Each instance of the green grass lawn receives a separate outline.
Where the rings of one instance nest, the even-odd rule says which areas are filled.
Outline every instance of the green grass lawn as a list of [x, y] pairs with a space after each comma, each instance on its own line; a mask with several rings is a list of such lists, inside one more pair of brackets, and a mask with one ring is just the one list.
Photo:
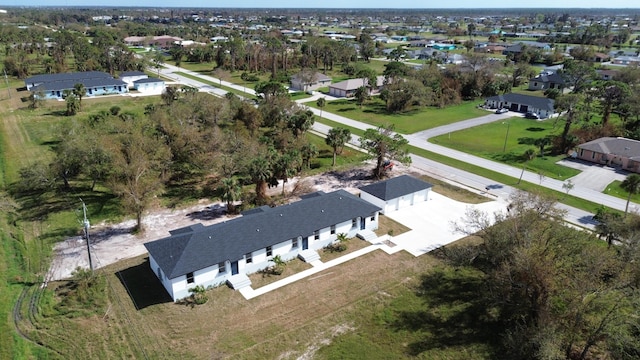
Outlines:
[[563, 180], [578, 174], [578, 170], [562, 166], [556, 164], [564, 155], [551, 156], [547, 154], [539, 157], [539, 148], [531, 143], [536, 139], [543, 138], [548, 135], [556, 135], [561, 129], [554, 125], [554, 120], [534, 121], [518, 117], [514, 117], [501, 122], [495, 122], [431, 138], [430, 141], [434, 143], [495, 161], [501, 162], [520, 167], [525, 163], [524, 152], [529, 149], [536, 151], [537, 156], [526, 164], [530, 171], [540, 172], [547, 177]]
[[[608, 195], [614, 196], [622, 199], [627, 200], [628, 196], [628, 192], [624, 190], [621, 186], [622, 181], [616, 180], [607, 186], [603, 192]], [[636, 203], [640, 203], [640, 194], [635, 194], [631, 196], [631, 201]]]
[[235, 94], [247, 98], [254, 98], [253, 95], [233, 88], [222, 85], [216, 82], [209, 81], [205, 79], [185, 73], [181, 72], [175, 72], [175, 74], [189, 78], [221, 89]]
[[[486, 111], [477, 108], [478, 101], [465, 102], [461, 104], [447, 107], [442, 109], [431, 107], [420, 107], [401, 114], [389, 114], [386, 112], [384, 102], [377, 97], [373, 97], [368, 103], [361, 107], [356, 104], [355, 100], [349, 100], [345, 99], [326, 102], [324, 111], [334, 113], [355, 120], [376, 126], [385, 126], [389, 124], [394, 124], [397, 132], [405, 134], [409, 134], [428, 129], [488, 114]], [[317, 107], [314, 103], [309, 103], [310, 106]]]

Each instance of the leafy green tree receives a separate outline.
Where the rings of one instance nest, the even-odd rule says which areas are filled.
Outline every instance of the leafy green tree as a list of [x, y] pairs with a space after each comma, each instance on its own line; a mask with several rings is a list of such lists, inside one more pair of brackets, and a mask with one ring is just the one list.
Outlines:
[[411, 163], [411, 158], [406, 147], [409, 142], [399, 134], [393, 132], [393, 124], [386, 127], [380, 127], [376, 129], [370, 128], [366, 130], [359, 140], [362, 148], [368, 153], [370, 157], [376, 159], [376, 164], [373, 170], [373, 175], [377, 180], [382, 178], [386, 175], [386, 171], [387, 162], [396, 161], [407, 164]]
[[342, 152], [345, 145], [350, 141], [351, 137], [351, 133], [349, 129], [337, 127], [330, 129], [325, 139], [325, 143], [333, 149], [333, 157], [332, 166], [335, 166], [336, 162], [336, 156]]
[[301, 136], [313, 126], [314, 122], [314, 116], [312, 110], [305, 110], [307, 111], [300, 110], [295, 113], [287, 119], [288, 121], [288, 126], [291, 130], [295, 138], [299, 138]]
[[625, 217], [628, 212], [629, 204], [632, 196], [640, 192], [640, 174], [630, 174], [620, 185], [622, 189], [628, 192], [627, 202], [625, 208]]
[[66, 105], [66, 110], [65, 114], [68, 116], [73, 116], [77, 114], [80, 109], [80, 104], [77, 96], [70, 90], [64, 90], [63, 95]]
[[285, 196], [285, 186], [288, 181], [289, 177], [290, 177], [296, 174], [297, 170], [300, 166], [300, 156], [298, 152], [294, 150], [292, 150], [277, 157], [273, 163], [273, 175], [280, 180], [282, 180], [282, 195]]
[[147, 132], [149, 128], [145, 126], [143, 119], [137, 119], [141, 121], [121, 123], [120, 133], [114, 140], [107, 145], [111, 147], [112, 165], [109, 181], [109, 185], [113, 192], [122, 198], [122, 203], [125, 209], [135, 214], [136, 222], [136, 231], [143, 232], [144, 228], [142, 221], [142, 216], [154, 198], [163, 191], [164, 185], [169, 174], [169, 166], [171, 155], [170, 149], [166, 145], [159, 142]]
[[364, 86], [359, 86], [361, 87], [357, 88], [354, 94], [355, 100], [356, 98], [356, 103], [361, 107], [369, 98], [370, 97], [368, 88]]

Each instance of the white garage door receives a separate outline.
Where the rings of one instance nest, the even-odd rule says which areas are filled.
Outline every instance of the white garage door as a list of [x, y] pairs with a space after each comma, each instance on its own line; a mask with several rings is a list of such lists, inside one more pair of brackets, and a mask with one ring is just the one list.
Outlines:
[[399, 199], [399, 207], [402, 208], [408, 207], [412, 205], [413, 195], [414, 194], [409, 194], [404, 196]]

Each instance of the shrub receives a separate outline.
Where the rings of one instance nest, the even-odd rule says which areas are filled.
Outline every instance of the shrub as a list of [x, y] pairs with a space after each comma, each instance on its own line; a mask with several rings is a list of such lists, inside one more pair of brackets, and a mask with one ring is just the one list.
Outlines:
[[208, 301], [208, 297], [206, 294], [206, 290], [202, 285], [198, 285], [198, 286], [189, 289], [189, 291], [192, 295], [191, 296], [192, 299], [195, 304], [200, 305], [204, 304]]

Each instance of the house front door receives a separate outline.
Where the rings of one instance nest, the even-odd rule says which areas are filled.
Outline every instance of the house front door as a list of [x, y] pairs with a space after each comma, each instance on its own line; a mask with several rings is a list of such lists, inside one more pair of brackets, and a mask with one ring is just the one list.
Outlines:
[[231, 267], [232, 275], [237, 275], [239, 271], [238, 268], [238, 261], [235, 261], [231, 263]]
[[366, 218], [364, 217], [363, 216], [360, 220], [360, 229], [363, 230], [365, 229], [365, 224]]
[[302, 240], [302, 250], [307, 250], [308, 248], [308, 238], [306, 237], [305, 236]]

